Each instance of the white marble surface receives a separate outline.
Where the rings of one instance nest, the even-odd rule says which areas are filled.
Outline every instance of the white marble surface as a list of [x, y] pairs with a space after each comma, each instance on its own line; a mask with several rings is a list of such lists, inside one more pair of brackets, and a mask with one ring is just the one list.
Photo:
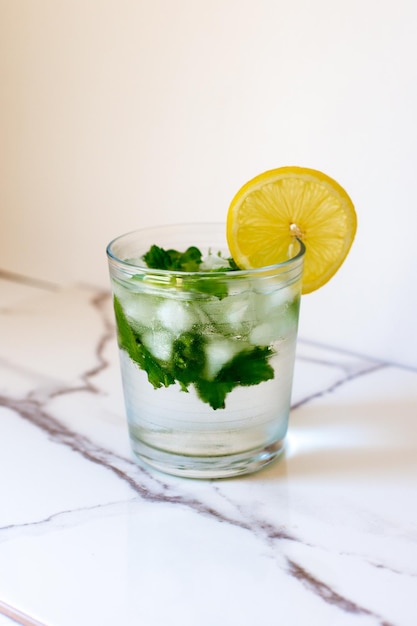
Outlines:
[[417, 618], [417, 371], [314, 344], [314, 337], [299, 339], [288, 447], [284, 458], [260, 473], [239, 479], [205, 482], [170, 477], [137, 465], [131, 458], [125, 421], [109, 293], [85, 286], [60, 288], [2, 273], [0, 283], [0, 626], [24, 625], [59, 626], [116, 625], [133, 626], [238, 624], [242, 626], [264, 623], [292, 626], [416, 626]]

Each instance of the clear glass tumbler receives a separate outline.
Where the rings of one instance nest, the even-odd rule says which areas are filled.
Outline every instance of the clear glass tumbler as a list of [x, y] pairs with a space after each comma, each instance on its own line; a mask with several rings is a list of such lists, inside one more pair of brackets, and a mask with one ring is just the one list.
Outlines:
[[[131, 445], [135, 456], [155, 468], [171, 474], [196, 478], [219, 478], [254, 472], [274, 460], [282, 452], [288, 424], [298, 322], [304, 252], [303, 242], [295, 240], [288, 260], [276, 265], [247, 271], [224, 269], [223, 258], [231, 257], [227, 247], [225, 225], [202, 223], [148, 228], [120, 236], [108, 244], [107, 251], [113, 295], [124, 394]], [[198, 247], [205, 260], [198, 271], [174, 271], [149, 268], [142, 257], [154, 245], [183, 252], [191, 246]]]

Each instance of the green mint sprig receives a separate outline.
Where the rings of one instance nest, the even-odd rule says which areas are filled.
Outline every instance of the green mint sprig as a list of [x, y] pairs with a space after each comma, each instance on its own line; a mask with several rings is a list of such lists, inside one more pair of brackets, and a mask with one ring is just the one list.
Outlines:
[[[202, 252], [195, 246], [191, 246], [184, 252], [180, 252], [174, 249], [165, 249], [156, 245], [152, 245], [148, 252], [144, 254], [142, 258], [150, 269], [174, 271], [194, 272], [199, 271], [203, 260]], [[219, 252], [217, 256], [224, 261], [224, 265], [208, 271], [213, 272], [225, 272], [239, 270], [239, 268], [232, 257], [223, 258]]]
[[[190, 246], [185, 252], [181, 252], [174, 249], [165, 249], [156, 245], [152, 245], [142, 258], [150, 269], [160, 270], [188, 272], [199, 272], [203, 261], [202, 252], [195, 246]], [[228, 291], [227, 286], [222, 278], [221, 273], [234, 271], [239, 269], [232, 257], [226, 258], [222, 257], [220, 251], [217, 256], [224, 262], [219, 266], [209, 270], [204, 270], [204, 273], [210, 273], [210, 277], [192, 278], [183, 277], [184, 290], [192, 291], [215, 296], [221, 299], [227, 296]], [[143, 280], [143, 275], [138, 275], [133, 278]], [[215, 274], [219, 274], [218, 278]]]
[[197, 247], [193, 246], [189, 247], [186, 251], [182, 253], [176, 250], [172, 249], [167, 250], [156, 245], [152, 245], [148, 252], [142, 257], [150, 269], [158, 269], [174, 271], [178, 271], [193, 272], [198, 271], [202, 261], [202, 253]]
[[188, 386], [193, 385], [200, 399], [215, 409], [224, 409], [226, 396], [236, 387], [255, 385], [274, 378], [274, 371], [268, 361], [274, 352], [270, 347], [252, 346], [247, 346], [220, 369], [215, 378], [210, 380], [205, 377], [206, 363], [206, 354], [205, 347], [208, 341], [197, 328], [183, 333], [174, 341], [170, 361], [163, 361], [154, 357], [144, 344], [140, 333], [129, 324], [118, 298], [114, 295], [114, 305], [117, 327], [118, 342], [120, 349], [125, 350], [131, 359], [143, 370], [147, 373], [148, 379], [155, 389], [166, 387], [178, 382], [182, 391], [188, 392]]

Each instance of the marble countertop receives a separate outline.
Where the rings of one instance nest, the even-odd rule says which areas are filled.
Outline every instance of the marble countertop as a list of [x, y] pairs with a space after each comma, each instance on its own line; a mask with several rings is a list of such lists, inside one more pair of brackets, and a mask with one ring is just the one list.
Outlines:
[[267, 623], [288, 626], [416, 626], [417, 617], [417, 371], [314, 343], [314, 337], [299, 339], [289, 436], [285, 456], [268, 468], [252, 476], [218, 481], [188, 480], [167, 476], [136, 464], [131, 457], [125, 419], [110, 297], [108, 292], [88, 286], [59, 287], [2, 272], [0, 282], [0, 626], [108, 626], [210, 625]]

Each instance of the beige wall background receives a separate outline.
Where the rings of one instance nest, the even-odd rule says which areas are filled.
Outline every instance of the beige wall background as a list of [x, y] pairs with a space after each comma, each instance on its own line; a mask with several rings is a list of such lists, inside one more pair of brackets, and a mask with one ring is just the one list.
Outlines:
[[142, 226], [175, 221], [223, 220], [232, 196], [245, 181], [264, 170], [291, 163], [322, 169], [346, 187], [355, 202], [359, 219], [358, 237], [344, 266], [327, 286], [303, 299], [300, 335], [417, 368], [416, 307], [417, 303], [416, 208], [417, 130], [417, 4], [412, 0], [292, 0], [0, 0], [0, 268], [64, 284], [81, 281], [107, 286], [106, 243], [116, 235]]

